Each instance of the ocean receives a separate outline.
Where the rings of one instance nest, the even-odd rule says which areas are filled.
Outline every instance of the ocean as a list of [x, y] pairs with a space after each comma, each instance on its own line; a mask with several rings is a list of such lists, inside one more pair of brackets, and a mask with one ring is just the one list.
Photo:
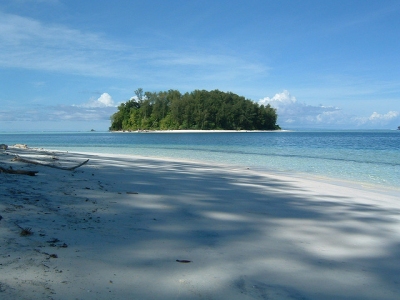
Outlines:
[[265, 132], [213, 132], [191, 133], [132, 133], [86, 132], [0, 133], [0, 143], [11, 145], [22, 143], [34, 148], [54, 149], [68, 151], [136, 155], [150, 157], [182, 159], [243, 167], [264, 171], [288, 174], [294, 176], [309, 176], [367, 184], [398, 189], [400, 185], [400, 131], [391, 131], [287, 131]]

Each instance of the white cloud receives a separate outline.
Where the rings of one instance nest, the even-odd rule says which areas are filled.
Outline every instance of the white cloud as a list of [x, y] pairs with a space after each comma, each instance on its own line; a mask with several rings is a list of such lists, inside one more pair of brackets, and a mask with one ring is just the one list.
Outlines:
[[330, 124], [338, 120], [341, 113], [339, 108], [328, 106], [315, 106], [307, 105], [304, 103], [298, 102], [297, 99], [286, 90], [281, 93], [277, 93], [272, 98], [268, 97], [259, 100], [259, 104], [265, 105], [269, 104], [277, 110], [278, 118], [278, 125], [285, 127], [285, 125], [294, 126], [308, 126], [326, 124]]
[[79, 105], [73, 105], [79, 107], [95, 108], [110, 107], [114, 107], [116, 106], [111, 96], [107, 93], [103, 93], [97, 100], [93, 99], [92, 99], [87, 103]]
[[289, 91], [285, 90], [281, 93], [277, 93], [272, 98], [266, 97], [262, 99], [259, 100], [259, 103], [265, 105], [269, 104], [274, 107], [276, 108], [280, 106], [283, 107], [287, 105], [291, 105], [297, 102], [296, 98], [289, 93]]
[[372, 121], [378, 120], [382, 120], [385, 121], [393, 119], [399, 116], [399, 112], [395, 111], [390, 111], [386, 114], [380, 114], [376, 112], [373, 112], [373, 113], [368, 119]]
[[400, 112], [396, 111], [389, 111], [388, 113], [384, 114], [379, 114], [381, 113], [374, 112], [368, 117], [358, 117], [354, 119], [358, 122], [358, 125], [362, 125], [387, 126], [393, 128], [399, 126], [395, 124], [400, 124]]
[[103, 104], [104, 105], [108, 107], [110, 106], [114, 106], [114, 102], [111, 96], [107, 93], [103, 93], [97, 100], [98, 102]]
[[337, 107], [320, 105], [318, 106], [309, 105], [297, 101], [295, 97], [290, 94], [286, 89], [281, 93], [277, 93], [272, 98], [268, 97], [259, 100], [259, 104], [269, 104], [277, 110], [278, 118], [278, 124], [283, 128], [287, 127], [292, 128], [326, 128], [345, 129], [369, 128], [373, 129], [384, 128], [397, 128], [397, 123], [400, 123], [400, 113], [397, 111], [390, 111], [386, 114], [382, 114], [375, 112], [368, 117], [363, 117], [351, 115], [345, 112], [341, 109]]

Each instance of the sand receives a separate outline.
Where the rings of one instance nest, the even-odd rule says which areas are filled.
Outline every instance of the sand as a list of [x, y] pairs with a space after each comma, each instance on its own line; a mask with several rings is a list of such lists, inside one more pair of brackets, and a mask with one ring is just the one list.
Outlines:
[[[38, 171], [37, 176], [16, 175], [0, 173], [0, 299], [400, 299], [400, 193], [396, 190], [388, 192], [360, 185], [347, 184], [258, 172], [245, 168], [130, 156], [57, 152], [47, 152], [35, 149], [10, 149], [7, 155], [0, 152], [0, 165], [18, 169]], [[10, 161], [15, 153], [27, 158], [64, 166], [72, 166], [89, 158], [88, 163], [72, 171]], [[33, 234], [21, 236], [22, 231]]]

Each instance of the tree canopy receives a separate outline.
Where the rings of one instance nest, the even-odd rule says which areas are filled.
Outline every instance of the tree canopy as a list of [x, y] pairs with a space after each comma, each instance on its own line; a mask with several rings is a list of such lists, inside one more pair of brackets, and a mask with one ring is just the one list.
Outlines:
[[111, 131], [160, 130], [183, 129], [210, 130], [276, 130], [281, 128], [276, 124], [277, 118], [276, 110], [269, 105], [261, 105], [230, 92], [198, 90], [189, 93], [181, 94], [178, 90], [173, 90], [157, 92], [144, 92], [141, 88], [135, 91], [136, 97], [120, 105], [117, 112], [111, 116]]

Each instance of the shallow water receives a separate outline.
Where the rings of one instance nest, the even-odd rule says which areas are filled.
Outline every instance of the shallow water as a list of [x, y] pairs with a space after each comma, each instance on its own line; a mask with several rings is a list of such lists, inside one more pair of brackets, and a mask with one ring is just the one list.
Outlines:
[[30, 147], [36, 147], [71, 151], [122, 154], [184, 159], [249, 167], [258, 170], [299, 174], [306, 173], [310, 175], [329, 177], [366, 183], [398, 188], [400, 180], [400, 131], [301, 131], [297, 132], [238, 132], [172, 133], [120, 133], [98, 132], [46, 133], [0, 133], [0, 143], [11, 145], [18, 143], [26, 144]]

